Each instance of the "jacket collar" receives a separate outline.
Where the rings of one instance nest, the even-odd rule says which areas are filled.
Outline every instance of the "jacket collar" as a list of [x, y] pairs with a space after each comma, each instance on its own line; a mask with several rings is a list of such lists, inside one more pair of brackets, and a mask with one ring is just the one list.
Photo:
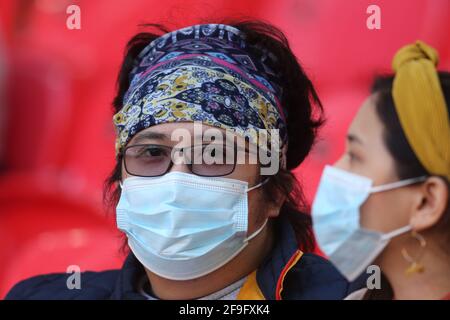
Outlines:
[[[258, 286], [266, 299], [275, 300], [282, 299], [281, 292], [286, 299], [342, 299], [352, 292], [366, 286], [368, 274], [363, 273], [355, 280], [351, 282], [344, 278], [334, 266], [327, 260], [319, 256], [312, 253], [307, 253], [303, 254], [299, 249], [294, 229], [289, 219], [285, 214], [281, 214], [278, 219], [276, 227], [277, 235], [277, 240], [271, 252], [257, 270], [256, 278]], [[283, 282], [288, 275], [289, 277], [289, 289], [285, 292], [283, 289]], [[288, 208], [284, 210], [292, 210]]]
[[144, 267], [142, 265], [130, 251], [121, 269], [111, 296], [110, 299], [117, 300], [146, 300], [146, 298], [137, 291], [137, 286], [138, 282], [145, 273]]
[[277, 240], [271, 252], [259, 267], [256, 276], [258, 285], [260, 288], [266, 299], [276, 300], [277, 284], [283, 271], [291, 259], [299, 250], [294, 230], [288, 218], [283, 215], [280, 215], [276, 226]]

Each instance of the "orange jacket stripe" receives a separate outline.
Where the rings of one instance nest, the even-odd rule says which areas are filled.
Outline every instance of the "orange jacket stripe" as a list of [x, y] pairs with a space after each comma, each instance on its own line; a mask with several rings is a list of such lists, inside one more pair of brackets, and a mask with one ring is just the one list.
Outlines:
[[276, 300], [281, 300], [281, 293], [283, 290], [283, 282], [285, 277], [287, 273], [299, 260], [302, 257], [303, 253], [301, 250], [297, 250], [290, 259], [286, 265], [283, 269], [278, 280], [276, 288]]

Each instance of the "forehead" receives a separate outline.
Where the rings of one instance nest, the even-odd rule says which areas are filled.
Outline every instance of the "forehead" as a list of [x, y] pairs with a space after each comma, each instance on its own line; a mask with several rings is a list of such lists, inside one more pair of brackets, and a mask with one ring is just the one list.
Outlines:
[[238, 135], [231, 131], [228, 131], [224, 129], [208, 125], [191, 122], [174, 122], [172, 123], [165, 123], [152, 126], [137, 133], [129, 142], [132, 143], [143, 138], [150, 139], [153, 137], [154, 139], [177, 142], [180, 141], [181, 137], [186, 140], [201, 139], [203, 138], [209, 142], [212, 135], [213, 137], [221, 136], [225, 142], [225, 139], [234, 139], [240, 142], [245, 142], [245, 140], [242, 136]]
[[382, 141], [384, 127], [379, 117], [376, 112], [376, 96], [371, 94], [364, 102], [358, 111], [350, 126], [348, 133], [356, 136], [367, 143], [371, 146], [379, 145]]

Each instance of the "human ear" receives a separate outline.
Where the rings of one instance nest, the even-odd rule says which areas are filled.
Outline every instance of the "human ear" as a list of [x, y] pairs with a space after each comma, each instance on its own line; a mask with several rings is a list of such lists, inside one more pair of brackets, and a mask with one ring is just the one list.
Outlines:
[[283, 191], [278, 188], [274, 188], [273, 192], [272, 190], [272, 195], [270, 200], [267, 200], [267, 217], [270, 218], [275, 218], [279, 216], [282, 205], [283, 205], [287, 198], [287, 195], [282, 192]]
[[433, 176], [429, 178], [413, 191], [416, 192], [413, 202], [413, 211], [410, 217], [410, 224], [415, 231], [420, 231], [431, 228], [436, 225], [445, 213], [448, 205], [449, 195], [449, 190], [447, 182], [441, 177]]

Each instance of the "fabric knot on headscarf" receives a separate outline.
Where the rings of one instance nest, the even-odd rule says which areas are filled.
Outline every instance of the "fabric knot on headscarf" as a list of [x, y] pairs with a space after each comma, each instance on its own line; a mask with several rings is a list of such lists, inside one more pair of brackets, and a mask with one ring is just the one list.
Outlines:
[[417, 62], [417, 60], [429, 60], [433, 66], [437, 66], [439, 62], [438, 52], [433, 48], [421, 41], [416, 41], [416, 43], [406, 46], [400, 49], [396, 54], [393, 60], [392, 65], [394, 71], [397, 72], [404, 64], [412, 62]]
[[422, 165], [430, 174], [442, 176], [450, 181], [450, 123], [448, 110], [436, 68], [439, 58], [436, 50], [421, 41], [401, 48], [396, 54], [392, 63], [395, 75], [392, 92], [394, 103], [401, 125], [409, 144]]

